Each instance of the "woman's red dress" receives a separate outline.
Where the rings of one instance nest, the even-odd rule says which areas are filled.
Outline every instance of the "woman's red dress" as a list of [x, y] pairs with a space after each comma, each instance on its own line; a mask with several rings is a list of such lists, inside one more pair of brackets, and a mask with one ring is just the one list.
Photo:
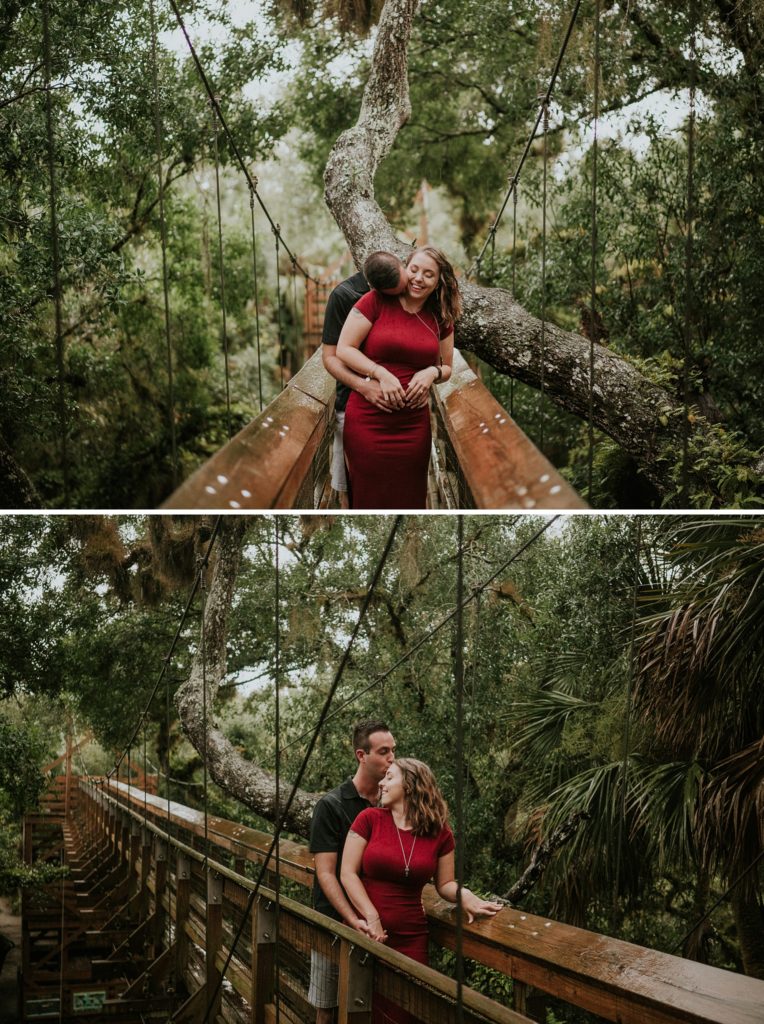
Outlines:
[[[382, 808], [367, 808], [357, 816], [351, 827], [352, 831], [368, 841], [362, 859], [361, 877], [367, 893], [381, 918], [381, 923], [388, 936], [386, 945], [424, 964], [428, 964], [428, 925], [422, 902], [422, 887], [435, 876], [439, 858], [455, 849], [452, 831], [446, 825], [437, 836], [414, 836], [410, 831], [398, 829], [389, 810]], [[411, 1016], [377, 992], [373, 1009], [373, 1024], [398, 1024], [412, 1020]], [[408, 862], [408, 877], [404, 871]]]
[[[427, 480], [431, 443], [429, 404], [417, 409], [405, 408], [388, 412], [378, 409], [353, 390], [347, 403], [344, 430], [344, 449], [350, 477], [351, 507], [355, 509], [394, 508], [426, 508]], [[405, 389], [415, 372], [426, 367], [439, 365], [440, 339], [450, 333], [451, 328], [440, 324], [432, 312], [407, 313], [396, 296], [386, 296], [372, 290], [361, 298], [354, 306], [373, 324], [361, 348], [365, 355], [394, 374]]]

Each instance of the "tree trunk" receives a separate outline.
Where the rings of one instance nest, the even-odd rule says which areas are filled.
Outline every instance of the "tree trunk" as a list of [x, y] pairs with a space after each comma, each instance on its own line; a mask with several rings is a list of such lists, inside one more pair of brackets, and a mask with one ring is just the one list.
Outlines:
[[[374, 177], [378, 166], [391, 149], [398, 132], [410, 115], [407, 69], [407, 51], [418, 0], [386, 0], [380, 19], [370, 73], [357, 123], [337, 139], [325, 168], [325, 197], [359, 267], [371, 250], [386, 249], [404, 257], [409, 249], [398, 240], [374, 198]], [[538, 389], [543, 379], [545, 393], [556, 405], [583, 418], [588, 418], [590, 341], [547, 323], [542, 351], [540, 321], [515, 302], [507, 290], [485, 288], [461, 281], [465, 312], [455, 328], [456, 345], [472, 352], [502, 372]], [[672, 487], [683, 436], [684, 407], [675, 397], [646, 378], [634, 366], [605, 347], [594, 344], [593, 420], [596, 428], [607, 434], [635, 459], [646, 478], [664, 494]], [[708, 424], [699, 418], [692, 428], [701, 441], [708, 432]], [[695, 479], [713, 492], [712, 482], [697, 475]]]
[[[211, 571], [204, 618], [204, 649], [199, 645], [188, 680], [179, 689], [175, 698], [181, 724], [191, 743], [206, 762], [210, 777], [229, 794], [262, 816], [272, 821], [277, 818], [275, 779], [254, 762], [242, 757], [214, 722], [214, 705], [216, 693], [225, 674], [227, 629], [229, 615], [247, 522], [245, 518], [223, 516]], [[308, 836], [313, 808], [319, 796], [298, 789], [285, 824], [286, 829], [304, 837]], [[284, 794], [289, 788], [288, 783], [282, 783], [281, 802], [285, 802]]]
[[744, 971], [746, 975], [764, 980], [764, 914], [757, 898], [755, 888], [738, 885], [731, 894], [731, 900]]

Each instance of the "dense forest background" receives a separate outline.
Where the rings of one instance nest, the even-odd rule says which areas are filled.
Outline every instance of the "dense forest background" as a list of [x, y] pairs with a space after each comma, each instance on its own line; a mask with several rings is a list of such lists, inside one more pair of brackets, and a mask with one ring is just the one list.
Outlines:
[[[224, 280], [232, 429], [244, 425], [277, 390], [299, 363], [303, 281], [282, 250], [278, 271], [272, 229], [257, 206], [257, 253], [252, 250], [249, 192], [225, 132], [213, 130], [209, 105], [169, 6], [156, 0], [38, 1], [5, 3], [0, 16], [0, 454], [5, 506], [154, 507], [228, 436], [221, 285]], [[764, 394], [760, 284], [764, 259], [763, 11], [760, 0], [698, 0], [690, 5], [604, 0], [602, 6], [598, 168], [597, 323], [588, 314], [590, 283], [594, 2], [582, 3], [550, 111], [546, 262], [546, 314], [562, 327], [593, 332], [674, 395], [682, 395], [686, 313], [692, 321], [690, 381], [693, 412], [713, 424], [708, 452], [693, 452], [697, 465], [710, 464], [709, 489], [692, 495], [694, 505], [754, 503], [759, 479], [752, 453], [764, 443], [760, 411]], [[413, 113], [376, 178], [377, 197], [400, 237], [417, 236], [422, 209], [415, 196], [426, 179], [431, 237], [465, 269], [479, 252], [519, 158], [571, 13], [544, 0], [424, 0], [415, 20], [409, 56]], [[343, 255], [344, 241], [324, 207], [321, 181], [326, 157], [339, 132], [356, 120], [380, 3], [301, 2], [242, 3], [189, 0], [181, 9], [240, 153], [291, 249], [314, 275]], [[541, 313], [542, 144], [537, 140], [521, 178], [516, 229], [509, 212], [481, 270], [483, 282], [513, 289], [522, 305]], [[581, 489], [587, 474], [587, 425], [540, 400], [537, 393], [484, 366], [485, 381], [533, 437], [543, 416], [546, 451]], [[671, 499], [635, 476], [633, 462], [605, 436], [597, 437], [594, 496], [600, 506], [658, 505]], [[688, 89], [697, 85], [691, 302], [686, 303]], [[166, 330], [156, 136], [160, 139], [170, 318]], [[56, 346], [51, 180], [54, 186], [61, 302], [61, 347]], [[219, 157], [222, 246], [218, 234], [215, 148]], [[691, 60], [692, 14], [696, 19], [697, 65]], [[168, 333], [174, 379], [172, 403], [168, 387]], [[257, 311], [253, 300], [255, 265], [259, 275]]]
[[[492, 517], [469, 518], [464, 524], [465, 592], [475, 597], [465, 611], [465, 868], [473, 888], [504, 895], [521, 874], [535, 845], [574, 815], [586, 815], [521, 905], [544, 915], [764, 978], [762, 911], [762, 805], [764, 522], [761, 518], [623, 517]], [[204, 518], [6, 517], [0, 543], [0, 683], [0, 884], [7, 891], [27, 878], [14, 853], [20, 819], [45, 784], [39, 767], [60, 753], [67, 728], [77, 740], [93, 735], [75, 759], [75, 771], [97, 774], [109, 770], [133, 734], [162, 670], [214, 523]], [[440, 629], [392, 672], [391, 667], [453, 609], [456, 595], [457, 521], [452, 517], [404, 518], [333, 705], [350, 702], [326, 723], [302, 785], [319, 793], [353, 772], [348, 729], [361, 716], [384, 714], [394, 730], [400, 751], [430, 762], [454, 807], [454, 622]], [[293, 779], [392, 525], [389, 517], [280, 517], [278, 527], [281, 778]], [[236, 749], [268, 774], [275, 770], [276, 520], [259, 516], [248, 521], [228, 627], [227, 664], [212, 714]], [[160, 772], [160, 791], [199, 807], [203, 763], [178, 722], [172, 697], [188, 677], [200, 644], [200, 597], [196, 597], [146, 720], [147, 770]], [[271, 824], [212, 785], [211, 810], [266, 829]], [[142, 769], [143, 731], [131, 755]]]

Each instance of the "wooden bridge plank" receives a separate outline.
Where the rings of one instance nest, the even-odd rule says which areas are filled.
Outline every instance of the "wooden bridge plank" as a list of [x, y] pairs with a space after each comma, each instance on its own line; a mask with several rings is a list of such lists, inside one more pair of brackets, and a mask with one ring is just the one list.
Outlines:
[[459, 464], [459, 469], [478, 509], [580, 509], [588, 506], [535, 446], [477, 377], [457, 350], [454, 354], [453, 373], [450, 380], [434, 389], [437, 410]]

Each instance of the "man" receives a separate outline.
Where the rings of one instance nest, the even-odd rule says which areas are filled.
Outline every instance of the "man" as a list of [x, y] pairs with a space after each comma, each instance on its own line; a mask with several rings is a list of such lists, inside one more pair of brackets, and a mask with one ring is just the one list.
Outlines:
[[[316, 871], [313, 892], [313, 905], [315, 909], [364, 933], [368, 931], [366, 922], [358, 917], [339, 882], [342, 854], [349, 829], [356, 816], [364, 809], [377, 803], [379, 785], [395, 757], [395, 741], [386, 723], [378, 720], [365, 720], [356, 724], [353, 731], [353, 744], [357, 767], [354, 776], [323, 796], [316, 806], [311, 823], [310, 848], [314, 855]], [[311, 976], [308, 1000], [317, 1010], [316, 1024], [332, 1024], [337, 1003], [337, 985], [338, 969], [329, 958], [316, 949], [311, 952]]]
[[335, 405], [336, 425], [331, 464], [331, 485], [339, 494], [341, 508], [348, 508], [347, 482], [342, 439], [346, 404], [351, 390], [356, 390], [368, 401], [381, 408], [388, 408], [381, 395], [381, 390], [378, 381], [357, 375], [337, 357], [336, 352], [339, 336], [350, 311], [357, 301], [372, 288], [390, 295], [400, 295], [408, 286], [408, 275], [406, 267], [398, 257], [389, 252], [379, 251], [373, 253], [365, 260], [362, 273], [356, 273], [335, 287], [328, 298], [324, 319], [322, 339], [322, 355], [324, 368], [337, 380]]

